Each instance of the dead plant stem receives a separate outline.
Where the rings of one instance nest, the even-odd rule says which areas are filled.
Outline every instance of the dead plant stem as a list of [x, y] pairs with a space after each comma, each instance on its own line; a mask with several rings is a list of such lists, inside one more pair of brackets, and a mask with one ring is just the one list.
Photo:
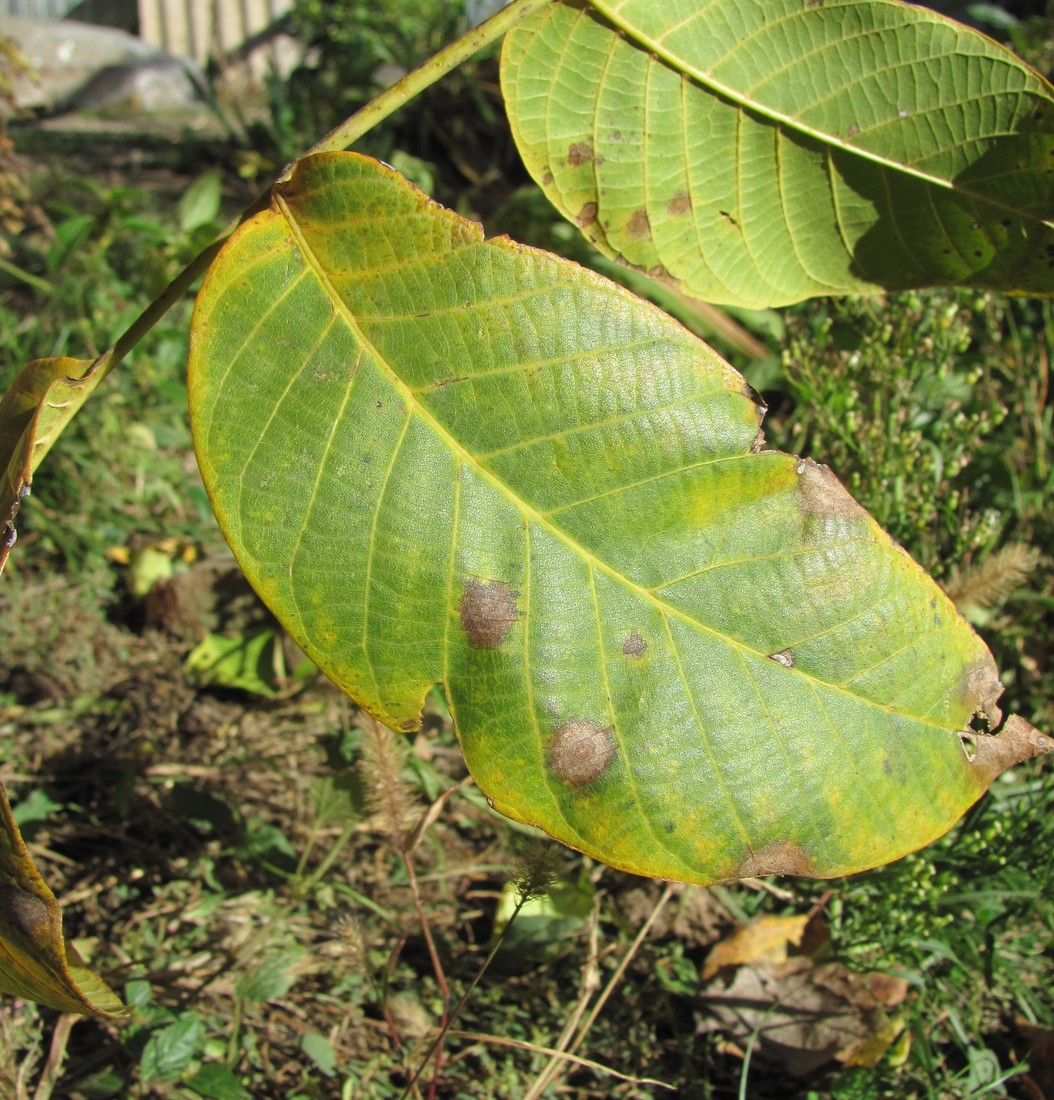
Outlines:
[[47, 1061], [33, 1096], [33, 1100], [50, 1100], [61, 1073], [69, 1038], [72, 1028], [82, 1017], [65, 1012], [57, 1019], [53, 1033]]
[[423, 1071], [428, 1060], [442, 1043], [470, 997], [487, 971], [502, 946], [513, 923], [528, 899], [529, 895], [523, 895], [518, 900], [513, 910], [479, 970], [460, 998], [453, 1010], [422, 1057], [417, 1069], [401, 1096], [400, 1100], [404, 1100]]
[[[652, 926], [672, 896], [675, 887], [675, 883], [667, 883], [651, 912], [583, 1022], [578, 1028], [576, 1036], [568, 1052], [573, 1055], [577, 1052], [606, 1003], [621, 981], [627, 968], [646, 938]], [[552, 1058], [535, 1082], [525, 1100], [537, 1100], [544, 1089], [558, 1080], [567, 1071], [567, 1062], [556, 1058]], [[565, 1028], [556, 1049], [567, 1051], [566, 1042], [569, 1028]], [[584, 1009], [584, 1001], [580, 1004]]]

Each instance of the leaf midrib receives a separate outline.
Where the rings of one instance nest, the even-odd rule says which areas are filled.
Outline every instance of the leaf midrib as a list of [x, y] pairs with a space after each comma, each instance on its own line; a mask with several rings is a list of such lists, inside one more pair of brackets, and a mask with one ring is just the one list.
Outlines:
[[892, 171], [1011, 214], [1019, 218], [1054, 227], [1054, 220], [1038, 218], [1006, 203], [956, 184], [954, 180], [935, 175], [852, 144], [826, 131], [807, 125], [794, 116], [783, 113], [748, 97], [731, 86], [714, 79], [711, 75], [691, 65], [613, 10], [607, 0], [586, 0], [613, 27], [676, 72], [681, 72], [697, 84], [742, 108], [784, 126], [825, 146], [838, 149], [850, 155], [864, 159]]
[[[387, 359], [363, 331], [348, 305], [334, 287], [325, 269], [302, 233], [299, 223], [283, 195], [275, 191], [275, 203], [289, 227], [309, 266], [363, 348], [367, 349], [379, 367], [402, 398], [408, 410], [419, 417], [455, 455], [502, 495], [527, 519], [537, 524], [584, 561], [633, 593], [646, 604], [653, 606], [660, 615], [673, 617], [740, 653], [767, 660], [768, 654], [720, 631], [656, 596], [601, 559], [520, 497], [509, 485], [486, 467], [420, 402], [416, 393], [389, 364]], [[775, 666], [785, 673], [801, 677], [814, 688], [821, 686], [881, 712], [937, 729], [944, 733], [954, 732], [947, 726], [925, 717], [896, 710], [892, 707], [855, 694], [838, 685], [821, 679], [796, 667]], [[495, 247], [482, 238], [469, 247]], [[628, 293], [612, 283], [615, 293]]]

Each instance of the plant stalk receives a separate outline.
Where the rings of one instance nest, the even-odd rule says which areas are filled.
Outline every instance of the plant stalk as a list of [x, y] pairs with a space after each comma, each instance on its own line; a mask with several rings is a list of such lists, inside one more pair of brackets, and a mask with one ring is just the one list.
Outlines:
[[[554, 0], [514, 0], [510, 4], [444, 48], [384, 91], [368, 104], [336, 127], [308, 151], [307, 155], [346, 149], [376, 125], [444, 76], [458, 67], [479, 51], [502, 37], [529, 14], [549, 4]], [[285, 178], [294, 166], [289, 166], [281, 178]]]
[[400, 1096], [400, 1100], [406, 1100], [426, 1067], [429, 1060], [450, 1032], [451, 1028], [503, 945], [513, 923], [530, 896], [525, 894], [519, 898], [513, 910], [474, 978], [464, 992], [454, 1008], [443, 1022], [436, 1035], [421, 1058], [416, 1070]]
[[[336, 127], [302, 156], [345, 149], [409, 101], [485, 47], [498, 40], [526, 16], [554, 0], [514, 0], [509, 5], [446, 47], [384, 91], [368, 104]], [[158, 323], [172, 307], [208, 269], [226, 241], [236, 228], [270, 204], [270, 187], [191, 262], [142, 313], [101, 358], [100, 368], [104, 377], [118, 365], [146, 333]], [[285, 168], [275, 183], [281, 183], [289, 177], [301, 157]]]

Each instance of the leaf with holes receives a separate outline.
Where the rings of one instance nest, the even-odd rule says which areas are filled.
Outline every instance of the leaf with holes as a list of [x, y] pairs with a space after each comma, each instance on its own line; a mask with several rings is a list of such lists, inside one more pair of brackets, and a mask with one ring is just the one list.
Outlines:
[[815, 295], [952, 284], [1050, 296], [1054, 287], [1054, 89], [1010, 52], [962, 25], [900, 0], [736, 0], [589, 0], [589, 4], [567, 0], [546, 6], [507, 34], [502, 54], [502, 85], [514, 135], [525, 164], [556, 206], [605, 252], [709, 302], [783, 305]]
[[309, 157], [274, 191], [272, 206], [239, 229], [215, 263], [197, 300], [190, 362], [192, 424], [203, 477], [224, 531], [249, 579], [306, 652], [365, 708], [395, 729], [416, 730], [428, 689], [444, 683], [469, 769], [497, 808], [605, 861], [638, 874], [705, 882], [770, 871], [835, 876], [895, 858], [943, 833], [1003, 767], [1044, 749], [1044, 740], [1021, 720], [999, 737], [969, 732], [975, 714], [997, 724], [1000, 686], [989, 653], [938, 588], [876, 525], [823, 466], [764, 449], [759, 408], [741, 376], [669, 317], [594, 273], [505, 239], [485, 241], [479, 227], [437, 207], [388, 168], [351, 153]]

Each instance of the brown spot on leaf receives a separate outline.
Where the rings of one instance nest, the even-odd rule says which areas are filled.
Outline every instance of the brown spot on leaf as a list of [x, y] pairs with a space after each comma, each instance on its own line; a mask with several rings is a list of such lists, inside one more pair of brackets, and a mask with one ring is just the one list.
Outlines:
[[627, 224], [627, 230], [630, 236], [641, 240], [650, 234], [650, 222], [646, 210], [640, 208], [633, 213]]
[[47, 905], [40, 897], [16, 885], [0, 884], [0, 926], [4, 926], [27, 941], [37, 941], [49, 937], [51, 930], [51, 923]]
[[572, 167], [576, 167], [593, 162], [594, 156], [594, 152], [591, 141], [585, 141], [573, 143], [568, 150], [568, 162]]
[[792, 651], [789, 648], [769, 655], [769, 659], [781, 665], [786, 668], [793, 668], [795, 665], [795, 659]]
[[1007, 769], [1028, 760], [1054, 750], [1054, 739], [1042, 733], [1020, 716], [1012, 715], [1006, 722], [1001, 732], [994, 735], [978, 733], [964, 733], [960, 735], [964, 750], [972, 768], [986, 785]]
[[966, 669], [961, 682], [960, 696], [964, 706], [987, 722], [987, 728], [995, 728], [1001, 720], [1002, 712], [996, 703], [1004, 690], [994, 660], [987, 652], [983, 658]]
[[808, 459], [803, 459], [798, 462], [797, 470], [799, 477], [798, 486], [800, 507], [807, 516], [866, 516], [864, 509], [856, 502], [829, 468]]
[[543, 173], [542, 182], [542, 187], [548, 187], [553, 183], [554, 177], [551, 171], [547, 170]]
[[497, 580], [483, 580], [473, 577], [467, 581], [459, 607], [460, 622], [470, 644], [476, 648], [485, 649], [496, 649], [502, 644], [518, 617], [515, 599], [516, 595], [507, 583]]
[[857, 123], [853, 123], [848, 127], [847, 134], [847, 138], [852, 139], [859, 135], [861, 127]]
[[549, 748], [548, 755], [548, 767], [556, 778], [574, 787], [580, 787], [592, 783], [606, 771], [616, 752], [613, 727], [603, 727], [598, 723], [580, 719], [571, 719], [558, 727]]
[[682, 190], [675, 193], [670, 199], [667, 205], [668, 213], [672, 216], [678, 216], [689, 212], [692, 208], [691, 196], [685, 191]]
[[642, 658], [647, 648], [647, 644], [643, 637], [636, 631], [632, 631], [625, 639], [622, 646], [622, 651], [625, 656], [636, 658]]
[[768, 411], [768, 407], [762, 395], [743, 377], [741, 383], [740, 392], [754, 404], [761, 415]]
[[587, 202], [581, 209], [575, 219], [576, 223], [580, 228], [584, 229], [594, 224], [597, 219], [598, 207], [596, 202]]
[[804, 877], [815, 877], [815, 870], [812, 858], [797, 844], [791, 841], [780, 841], [768, 844], [758, 852], [751, 855], [737, 868], [734, 877], [738, 878], [755, 877], [769, 874], [790, 875]]
[[411, 718], [401, 721], [399, 727], [402, 732], [412, 732], [417, 730], [420, 726], [420, 720]]

